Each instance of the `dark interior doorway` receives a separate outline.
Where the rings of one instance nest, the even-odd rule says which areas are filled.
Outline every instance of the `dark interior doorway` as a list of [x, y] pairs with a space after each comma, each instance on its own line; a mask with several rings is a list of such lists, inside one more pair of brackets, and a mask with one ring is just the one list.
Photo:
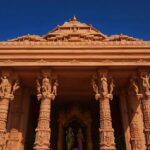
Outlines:
[[33, 150], [35, 138], [35, 130], [37, 126], [38, 119], [40, 106], [40, 101], [38, 101], [36, 95], [32, 95], [30, 99], [31, 103], [30, 101], [30, 105], [29, 118], [28, 123], [27, 136], [25, 146], [25, 150]]
[[75, 120], [70, 123], [69, 124], [67, 127], [64, 127], [63, 132], [63, 150], [66, 150], [67, 148], [67, 137], [68, 129], [71, 128], [73, 132], [74, 139], [73, 146], [74, 150], [76, 148], [77, 150], [78, 146], [78, 133], [80, 128], [82, 131], [83, 139], [82, 143], [83, 145], [83, 149], [86, 150], [86, 127], [81, 125], [78, 121]]
[[111, 112], [112, 120], [112, 125], [114, 129], [115, 138], [116, 148], [118, 150], [126, 150], [125, 143], [124, 133], [123, 130], [121, 118], [121, 113], [120, 109], [119, 96], [115, 95], [112, 101], [110, 101]]

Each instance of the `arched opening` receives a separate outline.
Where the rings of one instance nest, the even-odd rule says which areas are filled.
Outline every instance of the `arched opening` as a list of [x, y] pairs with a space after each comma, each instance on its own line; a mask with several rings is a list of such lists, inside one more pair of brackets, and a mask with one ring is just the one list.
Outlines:
[[[71, 145], [72, 149], [79, 149], [80, 145], [85, 150], [92, 150], [93, 146], [92, 137], [92, 125], [91, 116], [89, 111], [85, 111], [81, 110], [77, 107], [74, 107], [69, 110], [70, 111], [64, 112], [61, 111], [59, 114], [59, 122], [58, 137], [57, 146], [61, 148], [62, 150], [66, 150], [68, 145], [70, 144], [69, 142], [71, 141]], [[69, 136], [69, 141], [68, 139]], [[58, 147], [57, 149], [59, 149]]]
[[[79, 142], [81, 142], [84, 150], [86, 149], [86, 139], [87, 141], [86, 136], [86, 126], [81, 123], [78, 119], [75, 119], [71, 121], [67, 126], [63, 128], [63, 150], [66, 150], [67, 148], [67, 143], [69, 142], [67, 138], [69, 136], [66, 136], [70, 133], [68, 132], [71, 127], [73, 134], [73, 147], [74, 149], [78, 149], [79, 145]], [[81, 129], [81, 134], [79, 134], [79, 133]]]

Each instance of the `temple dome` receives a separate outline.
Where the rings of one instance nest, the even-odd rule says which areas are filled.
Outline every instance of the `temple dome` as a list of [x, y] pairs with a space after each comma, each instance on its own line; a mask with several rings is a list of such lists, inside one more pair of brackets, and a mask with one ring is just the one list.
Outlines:
[[49, 41], [60, 41], [58, 40], [65, 41], [90, 41], [88, 40], [100, 41], [108, 37], [90, 25], [89, 25], [79, 22], [75, 17], [69, 20], [71, 21], [67, 22], [66, 22], [62, 25], [57, 27], [51, 31], [46, 35], [43, 37]]

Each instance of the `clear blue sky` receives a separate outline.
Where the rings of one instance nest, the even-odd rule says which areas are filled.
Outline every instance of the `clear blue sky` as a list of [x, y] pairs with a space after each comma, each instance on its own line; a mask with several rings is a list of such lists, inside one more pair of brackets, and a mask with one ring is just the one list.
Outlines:
[[145, 40], [150, 40], [150, 0], [0, 0], [0, 41], [9, 39], [27, 34], [36, 34], [41, 35], [45, 34], [59, 24], [60, 25], [67, 21], [74, 15], [76, 15], [79, 21], [84, 23], [91, 24], [96, 28], [102, 32], [107, 35], [118, 34], [122, 33]]

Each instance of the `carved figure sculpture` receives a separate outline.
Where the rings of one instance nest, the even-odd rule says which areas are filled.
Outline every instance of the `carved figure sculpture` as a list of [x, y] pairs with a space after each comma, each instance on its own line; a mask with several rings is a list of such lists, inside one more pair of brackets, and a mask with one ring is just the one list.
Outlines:
[[22, 150], [23, 149], [22, 140], [23, 140], [22, 133], [20, 132], [16, 129], [11, 129], [11, 131], [7, 133], [7, 137], [6, 150]]
[[112, 94], [114, 89], [115, 85], [113, 80], [111, 80], [110, 86], [110, 90], [109, 94]]
[[146, 75], [141, 76], [141, 77], [143, 81], [143, 87], [145, 88], [146, 92], [150, 92], [150, 85], [149, 78], [150, 80], [150, 75], [144, 74]]
[[104, 95], [104, 93], [107, 94], [108, 94], [108, 86], [107, 79], [103, 73], [103, 76], [101, 78], [101, 86], [103, 93]]
[[83, 150], [83, 135], [82, 130], [83, 129], [79, 128], [77, 135], [78, 149], [79, 150]]
[[74, 134], [71, 127], [70, 126], [66, 133], [66, 140], [67, 150], [72, 150], [72, 149], [74, 145]]
[[139, 94], [139, 90], [138, 86], [134, 80], [132, 79], [130, 79], [131, 85], [133, 88], [135, 93], [138, 94]]
[[49, 80], [46, 75], [43, 79], [42, 83], [42, 87], [43, 93], [48, 94], [52, 93], [51, 92], [51, 85]]
[[53, 88], [52, 95], [53, 93], [56, 97], [57, 93], [58, 81], [56, 80], [53, 85]]
[[1, 92], [4, 94], [10, 94], [11, 92], [11, 85], [6, 76], [2, 77], [1, 78], [2, 82], [1, 83]]
[[93, 80], [92, 79], [92, 84], [93, 90], [95, 93], [96, 94], [100, 93], [99, 92], [98, 87], [95, 81]]
[[37, 90], [37, 94], [40, 94], [41, 92], [41, 86], [38, 79], [37, 81], [36, 79]]

